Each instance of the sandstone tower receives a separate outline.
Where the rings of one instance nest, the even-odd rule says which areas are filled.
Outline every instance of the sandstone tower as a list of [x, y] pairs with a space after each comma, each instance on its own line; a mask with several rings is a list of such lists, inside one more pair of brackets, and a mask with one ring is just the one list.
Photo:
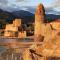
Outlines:
[[42, 4], [39, 4], [36, 10], [35, 15], [35, 41], [37, 42], [43, 39], [43, 35], [42, 37], [40, 33], [42, 32], [41, 31], [41, 24], [43, 24], [45, 19], [45, 12], [44, 8]]

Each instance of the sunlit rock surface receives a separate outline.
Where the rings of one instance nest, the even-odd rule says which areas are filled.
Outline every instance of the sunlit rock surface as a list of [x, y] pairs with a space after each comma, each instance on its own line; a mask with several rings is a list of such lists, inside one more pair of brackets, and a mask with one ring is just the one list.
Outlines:
[[[40, 24], [44, 23], [45, 15], [45, 13], [44, 8], [42, 4], [39, 4], [37, 7], [35, 14], [35, 41], [37, 42], [42, 39], [41, 32], [42, 25]], [[40, 38], [39, 39], [39, 37], [40, 37]]]

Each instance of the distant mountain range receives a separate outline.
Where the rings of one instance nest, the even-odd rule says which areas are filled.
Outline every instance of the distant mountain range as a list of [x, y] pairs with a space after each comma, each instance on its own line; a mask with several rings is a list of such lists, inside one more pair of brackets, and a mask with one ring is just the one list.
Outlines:
[[34, 14], [30, 12], [22, 10], [19, 11], [12, 12], [12, 13], [15, 17], [16, 18], [21, 18], [23, 21], [23, 23], [29, 23], [27, 22], [31, 23], [29, 22], [34, 22]]
[[[10, 21], [15, 19], [16, 18], [21, 18], [23, 22], [23, 23], [27, 23], [34, 22], [34, 14], [30, 12], [22, 10], [18, 11], [10, 12], [4, 11], [0, 9], [0, 20], [6, 20], [7, 22], [11, 22]], [[49, 22], [60, 18], [60, 15], [48, 14], [46, 14], [46, 20], [50, 21]]]
[[15, 19], [15, 18], [19, 18], [23, 20], [23, 23], [29, 23], [27, 22], [31, 23], [29, 22], [34, 22], [34, 14], [31, 13], [27, 11], [22, 10], [13, 12], [10, 12], [4, 11], [0, 9], [0, 20], [3, 20], [9, 22]]
[[3, 20], [7, 22], [11, 22], [9, 21], [12, 20], [15, 18], [13, 14], [9, 12], [5, 11], [4, 11], [0, 9], [0, 21]]
[[60, 15], [48, 14], [46, 14], [46, 20], [49, 22], [59, 19], [60, 19]]

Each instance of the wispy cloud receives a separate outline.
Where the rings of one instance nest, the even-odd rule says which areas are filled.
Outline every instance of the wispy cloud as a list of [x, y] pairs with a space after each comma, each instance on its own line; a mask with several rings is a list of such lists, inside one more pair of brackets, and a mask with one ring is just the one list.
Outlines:
[[55, 0], [55, 2], [52, 7], [54, 11], [56, 11], [60, 12], [60, 0]]
[[9, 2], [6, 0], [0, 0], [0, 3], [5, 4]]
[[16, 2], [27, 2], [29, 0], [16, 0]]
[[60, 12], [60, 0], [0, 0], [0, 8], [5, 10], [10, 11], [22, 10], [26, 10], [34, 13], [37, 5], [40, 3], [43, 3], [45, 7], [46, 8], [47, 8], [46, 12], [49, 13], [53, 13], [57, 14], [55, 13], [56, 11], [58, 15], [59, 14], [60, 14], [59, 12], [58, 14], [59, 11]]
[[54, 10], [54, 8], [45, 8], [45, 13], [47, 14], [51, 14], [60, 15], [60, 12]]
[[53, 5], [56, 7], [60, 7], [60, 0], [56, 0], [56, 3]]

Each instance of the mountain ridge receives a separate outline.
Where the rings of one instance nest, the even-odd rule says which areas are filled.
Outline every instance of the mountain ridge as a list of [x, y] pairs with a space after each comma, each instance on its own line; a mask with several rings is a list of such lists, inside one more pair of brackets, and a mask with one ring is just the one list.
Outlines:
[[[12, 12], [2, 11], [4, 10], [0, 9], [0, 19], [3, 19], [9, 21], [16, 19], [14, 18], [19, 18], [23, 20], [23, 22], [27, 23], [30, 22], [34, 22], [34, 16], [35, 18], [34, 14], [28, 11], [21, 10]], [[60, 15], [48, 14], [46, 14], [46, 20], [48, 20], [48, 22], [55, 21], [53, 20], [60, 19]]]

